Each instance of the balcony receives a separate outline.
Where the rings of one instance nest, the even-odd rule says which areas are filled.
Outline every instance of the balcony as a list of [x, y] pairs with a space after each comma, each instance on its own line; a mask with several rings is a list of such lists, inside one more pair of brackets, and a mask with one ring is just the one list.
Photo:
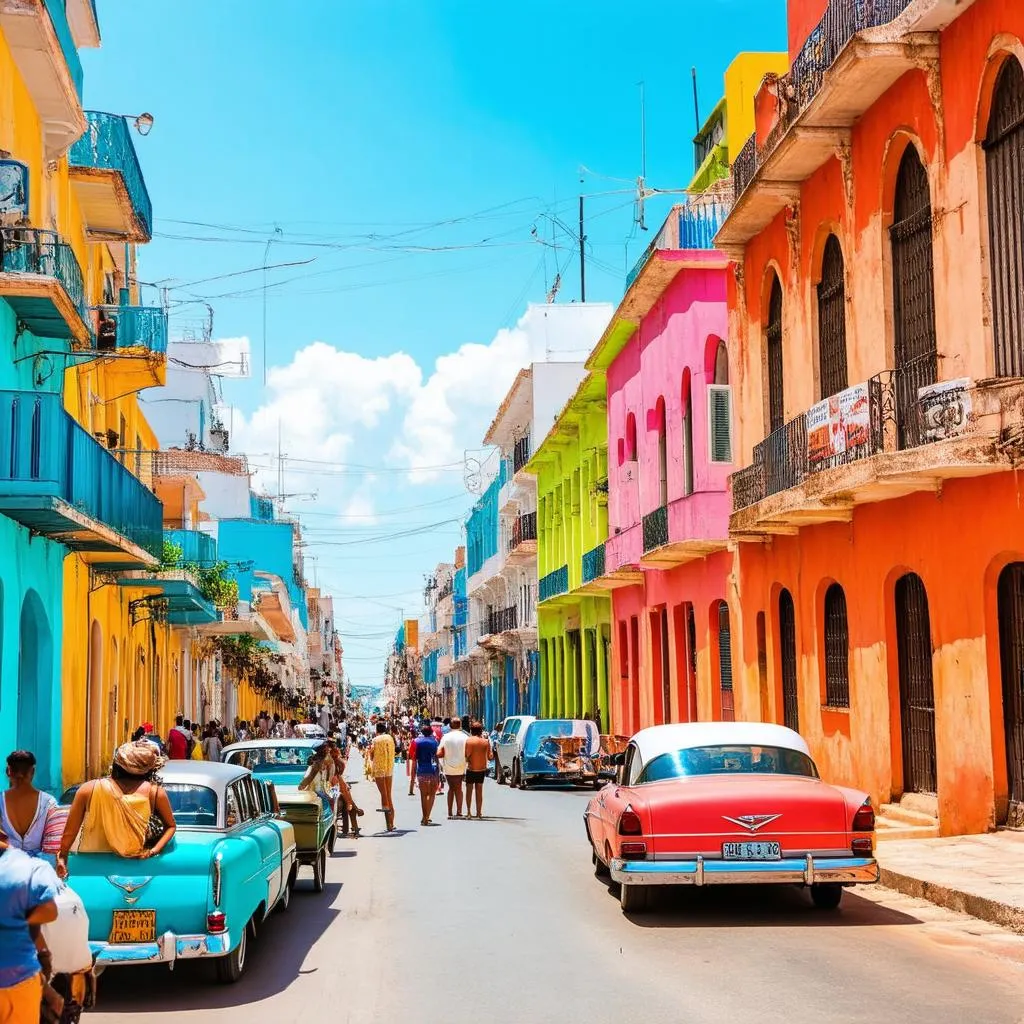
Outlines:
[[249, 635], [260, 641], [276, 641], [276, 634], [259, 612], [250, 602], [239, 601], [236, 607], [222, 611], [214, 622], [198, 625], [197, 630], [201, 636], [234, 636]]
[[661, 229], [627, 275], [625, 285], [627, 293], [658, 251], [713, 250], [715, 237], [728, 213], [729, 206], [725, 198], [708, 197], [707, 200], [695, 200], [687, 204], [674, 207]]
[[587, 593], [602, 592], [608, 588], [604, 580], [606, 569], [605, 544], [601, 543], [594, 548], [584, 553], [581, 562], [581, 585], [580, 590]]
[[91, 318], [86, 304], [84, 283], [81, 268], [71, 247], [54, 232], [33, 228], [2, 228], [0, 232], [0, 296], [10, 305], [18, 320], [36, 337], [68, 340], [87, 347], [92, 345]]
[[121, 240], [139, 243], [151, 241], [152, 235], [152, 207], [127, 120], [122, 116], [88, 110], [86, 114], [87, 130], [70, 149], [69, 162], [72, 184], [80, 205], [88, 234], [93, 240]]
[[735, 194], [734, 205], [715, 241], [725, 250], [738, 249], [766, 227], [782, 209], [799, 199], [799, 185], [830, 159], [848, 149], [850, 128], [905, 73], [937, 61], [939, 50], [938, 32], [962, 13], [974, 0], [841, 0], [831, 0], [821, 20], [808, 37], [787, 75], [767, 80], [757, 100], [759, 110], [771, 104], [773, 127], [760, 139], [756, 132], [735, 156], [732, 169]]
[[182, 550], [181, 563], [209, 567], [215, 565], [217, 561], [217, 543], [214, 537], [202, 531], [182, 529], [165, 530], [165, 539]]
[[516, 606], [512, 605], [501, 609], [489, 611], [487, 619], [487, 634], [492, 635], [511, 631], [516, 629], [518, 623]]
[[539, 582], [539, 601], [543, 602], [565, 594], [568, 590], [568, 566], [563, 566], [541, 578]]
[[85, 130], [86, 124], [81, 105], [83, 75], [78, 53], [66, 10], [68, 0], [0, 0], [0, 29], [37, 110], [43, 127], [44, 156], [46, 160], [57, 160]]
[[259, 591], [259, 612], [272, 629], [278, 639], [287, 643], [293, 643], [296, 635], [291, 618], [291, 605], [286, 589], [282, 586], [276, 586], [272, 589]]
[[0, 511], [35, 532], [60, 543], [81, 554], [86, 561], [107, 568], [153, 567], [159, 560], [163, 539], [161, 502], [64, 410], [59, 394], [4, 391], [0, 392]]
[[507, 560], [509, 564], [521, 564], [528, 563], [536, 558], [537, 548], [537, 512], [530, 512], [517, 517], [513, 524], [511, 536], [508, 542], [508, 555]]
[[160, 617], [173, 626], [197, 627], [217, 622], [220, 618], [218, 611], [201, 593], [196, 579], [186, 568], [160, 572], [134, 571], [118, 574], [117, 584], [141, 595], [129, 601], [129, 610], [133, 622], [152, 616]]
[[935, 360], [923, 360], [899, 370], [888, 370], [817, 405], [782, 426], [754, 448], [752, 463], [732, 476], [733, 513], [730, 518], [730, 536], [739, 539], [777, 533], [796, 533], [801, 526], [850, 520], [857, 505], [898, 498], [917, 491], [938, 491], [944, 479], [985, 475], [1011, 469], [1014, 439], [1024, 433], [1024, 385], [1019, 378], [991, 378], [979, 383], [963, 379], [935, 383]]
[[531, 454], [531, 440], [529, 434], [527, 434], [517, 440], [514, 445], [512, 462], [513, 474], [517, 474], [528, 464]]
[[667, 570], [679, 565], [704, 558], [728, 547], [729, 496], [727, 491], [702, 490], [675, 500], [643, 517], [641, 527], [643, 549], [638, 562], [643, 568]]
[[96, 346], [98, 351], [115, 351], [123, 353], [137, 352], [144, 355], [165, 356], [168, 342], [168, 310], [161, 308], [126, 305], [106, 305], [93, 307], [93, 314], [96, 327]]

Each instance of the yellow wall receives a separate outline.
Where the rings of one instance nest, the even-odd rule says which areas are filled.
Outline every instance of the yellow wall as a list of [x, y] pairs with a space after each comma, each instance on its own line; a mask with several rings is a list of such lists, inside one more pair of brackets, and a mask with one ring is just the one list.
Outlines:
[[753, 52], [740, 53], [731, 63], [724, 74], [726, 106], [726, 139], [730, 160], [734, 160], [755, 129], [754, 99], [761, 82], [767, 73], [783, 74], [788, 70], [789, 62], [787, 53]]

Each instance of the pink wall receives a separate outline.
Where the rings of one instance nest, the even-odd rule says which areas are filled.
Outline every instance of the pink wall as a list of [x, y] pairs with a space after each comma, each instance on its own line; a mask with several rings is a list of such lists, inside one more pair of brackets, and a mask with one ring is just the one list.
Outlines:
[[[692, 263], [718, 254], [699, 252], [678, 253], [687, 263], [641, 323], [639, 329], [607, 370], [609, 442], [609, 540], [605, 548], [609, 569], [638, 560], [642, 545], [638, 529], [629, 529], [661, 504], [658, 449], [659, 400], [664, 401], [666, 429], [670, 538], [727, 536], [728, 516], [727, 481], [732, 465], [708, 463], [706, 386], [714, 381], [714, 361], [718, 339], [727, 337], [726, 269], [702, 269]], [[684, 498], [683, 387], [687, 370], [689, 374], [694, 464], [692, 494]], [[636, 421], [637, 463], [628, 461], [627, 420], [631, 413]], [[626, 462], [620, 461], [620, 448], [625, 448]]]

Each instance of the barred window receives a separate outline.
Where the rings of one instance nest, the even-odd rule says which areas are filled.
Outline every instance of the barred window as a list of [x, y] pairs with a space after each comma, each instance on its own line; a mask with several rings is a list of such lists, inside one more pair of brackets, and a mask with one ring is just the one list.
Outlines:
[[826, 592], [824, 606], [825, 692], [825, 706], [837, 708], [846, 708], [850, 707], [849, 686], [849, 635], [846, 598], [842, 587], [837, 583], [832, 583]]

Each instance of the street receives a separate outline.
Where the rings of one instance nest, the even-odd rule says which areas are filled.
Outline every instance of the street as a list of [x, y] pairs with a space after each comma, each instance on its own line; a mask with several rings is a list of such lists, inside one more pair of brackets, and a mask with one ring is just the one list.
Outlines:
[[164, 968], [111, 969], [100, 979], [100, 1004], [88, 1020], [102, 1024], [142, 1013], [213, 1022], [237, 1020], [241, 1008], [248, 1024], [323, 1019], [334, 1023], [394, 1020], [423, 1012], [449, 1022], [630, 1021], [706, 1024], [824, 1022], [1020, 1022], [1024, 1017], [1024, 937], [881, 889], [847, 893], [839, 913], [819, 912], [798, 889], [673, 891], [648, 915], [627, 919], [605, 885], [593, 876], [580, 818], [590, 792], [565, 790], [515, 791], [486, 782], [485, 821], [447, 821], [439, 800], [432, 829], [419, 827], [419, 801], [407, 796], [405, 774], [395, 774], [396, 834], [373, 833], [384, 817], [373, 811], [374, 787], [360, 780], [355, 797], [367, 806], [365, 838], [339, 841], [322, 896], [312, 894], [308, 869], [303, 871], [289, 911], [265, 922], [243, 978], [236, 986], [217, 986], [210, 964], [185, 963], [171, 973]]

